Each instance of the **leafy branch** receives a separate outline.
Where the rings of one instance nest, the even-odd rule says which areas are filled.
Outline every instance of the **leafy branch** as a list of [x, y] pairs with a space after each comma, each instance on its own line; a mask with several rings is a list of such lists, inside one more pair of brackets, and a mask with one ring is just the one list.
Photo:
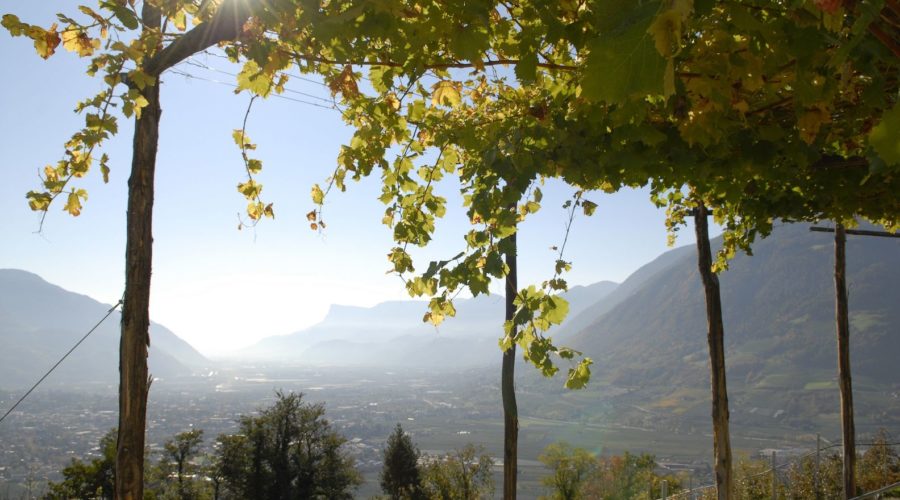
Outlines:
[[[237, 190], [249, 200], [246, 212], [252, 221], [249, 225], [254, 228], [262, 216], [274, 218], [273, 203], [265, 204], [261, 198], [262, 185], [255, 181], [254, 176], [260, 172], [262, 168], [261, 160], [250, 158], [248, 150], [254, 150], [257, 146], [252, 143], [246, 133], [248, 119], [254, 102], [258, 96], [254, 94], [250, 99], [244, 116], [241, 129], [235, 130], [233, 135], [236, 143], [241, 148], [241, 154], [248, 179], [246, 182], [238, 184]], [[248, 225], [239, 215], [239, 229]]]

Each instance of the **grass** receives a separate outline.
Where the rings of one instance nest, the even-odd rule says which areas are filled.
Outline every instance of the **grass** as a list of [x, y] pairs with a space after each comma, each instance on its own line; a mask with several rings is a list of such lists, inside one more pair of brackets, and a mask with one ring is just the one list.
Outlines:
[[794, 389], [799, 388], [799, 382], [801, 379], [791, 374], [772, 374], [766, 376], [756, 384], [756, 388], [761, 389]]

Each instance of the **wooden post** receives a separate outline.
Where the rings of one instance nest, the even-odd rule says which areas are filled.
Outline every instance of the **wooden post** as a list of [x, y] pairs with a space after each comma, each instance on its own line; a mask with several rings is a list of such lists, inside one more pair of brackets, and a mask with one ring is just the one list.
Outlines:
[[[856, 452], [855, 439], [855, 431], [849, 346], [849, 319], [846, 283], [846, 234], [893, 238], [900, 238], [900, 234], [880, 231], [846, 229], [842, 224], [836, 223], [834, 228], [810, 227], [810, 231], [825, 232], [834, 232], [835, 257], [834, 268], [835, 294], [835, 312], [838, 358], [838, 370], [841, 410], [843, 469], [843, 485], [844, 497], [848, 499], [856, 496], [855, 473]], [[817, 471], [818, 469], [818, 453], [817, 455]]]
[[821, 438], [820, 434], [817, 434], [816, 443], [815, 467], [814, 476], [814, 490], [815, 500], [820, 500], [820, 464], [821, 442]]
[[700, 203], [695, 213], [695, 225], [698, 254], [698, 265], [705, 292], [708, 329], [708, 344], [710, 360], [711, 377], [714, 465], [718, 500], [730, 500], [734, 491], [729, 430], [729, 415], [726, 378], [724, 346], [724, 331], [719, 281], [716, 274], [711, 271], [712, 259], [708, 232], [707, 209], [704, 204]]
[[[119, 415], [116, 460], [115, 497], [119, 500], [143, 500], [143, 470], [147, 400], [150, 383], [147, 364], [149, 341], [149, 309], [152, 251], [152, 218], [154, 195], [154, 181], [160, 116], [159, 81], [143, 89], [142, 94], [148, 103], [135, 123], [132, 167], [128, 186], [127, 233], [125, 262], [126, 272], [125, 290], [121, 321], [120, 356]], [[145, 30], [159, 29], [161, 21], [161, 12], [146, 1], [143, 6], [142, 17]]]
[[856, 460], [855, 431], [849, 346], [849, 327], [848, 304], [846, 284], [846, 256], [845, 247], [846, 239], [845, 230], [842, 224], [836, 224], [834, 243], [835, 248], [834, 277], [836, 297], [836, 307], [835, 312], [837, 336], [838, 366], [838, 371], [841, 406], [841, 417], [843, 448], [843, 489], [845, 498], [849, 499], [855, 496], [855, 464]]
[[771, 459], [771, 470], [772, 474], [771, 479], [771, 496], [772, 500], [777, 500], [777, 480], [776, 457], [776, 452], [772, 450]]
[[[516, 346], [514, 341], [510, 348], [503, 352], [501, 382], [501, 389], [504, 414], [504, 461], [503, 484], [503, 499], [508, 500], [515, 500], [516, 496], [517, 476], [517, 454], [518, 424], [517, 405], [514, 384], [514, 377]], [[512, 320], [516, 310], [514, 301], [518, 291], [517, 282], [517, 254], [516, 232], [506, 238], [509, 243], [505, 257], [508, 273], [506, 277], [506, 303], [505, 318], [507, 322]], [[511, 334], [515, 339], [516, 330], [514, 325]]]
[[661, 492], [661, 496], [663, 500], [667, 500], [668, 494], [668, 484], [667, 480], [662, 480]]
[[[241, 33], [243, 25], [254, 9], [261, 8], [243, 0], [225, 0], [219, 7], [212, 20], [204, 22], [142, 62], [142, 71], [157, 80], [140, 91], [147, 103], [135, 121], [132, 164], [128, 187], [125, 269], [125, 289], [121, 320], [120, 354], [119, 413], [116, 459], [115, 496], [116, 500], [143, 500], [143, 469], [147, 400], [150, 384], [147, 362], [149, 343], [149, 307], [152, 261], [152, 217], [154, 197], [154, 183], [161, 112], [159, 86], [162, 72], [190, 56], [220, 42], [233, 39]], [[154, 4], [144, 1], [141, 14], [144, 31], [158, 31], [161, 26], [162, 13]]]

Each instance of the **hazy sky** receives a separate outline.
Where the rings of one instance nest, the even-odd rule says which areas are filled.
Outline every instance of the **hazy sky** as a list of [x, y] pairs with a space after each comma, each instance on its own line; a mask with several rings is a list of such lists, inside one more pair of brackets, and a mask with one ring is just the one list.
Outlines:
[[[322, 235], [310, 230], [304, 215], [313, 208], [308, 192], [313, 183], [322, 183], [333, 169], [338, 149], [352, 135], [336, 111], [286, 99], [257, 100], [249, 119], [248, 134], [259, 146], [256, 156], [266, 165], [258, 180], [264, 184], [263, 199], [275, 203], [276, 219], [261, 222], [255, 229], [237, 231], [238, 215], [247, 204], [234, 187], [246, 177], [239, 151], [232, 142], [231, 131], [240, 126], [250, 97], [234, 94], [230, 86], [168, 72], [162, 77], [162, 120], [157, 171], [151, 316], [208, 355], [253, 343], [264, 336], [290, 333], [320, 321], [331, 304], [371, 305], [386, 300], [408, 298], [401, 280], [388, 273], [387, 253], [392, 245], [389, 229], [380, 223], [385, 208], [378, 200], [378, 175], [327, 198], [324, 215], [328, 228]], [[72, 111], [77, 101], [94, 95], [102, 86], [84, 74], [86, 62], [62, 50], [46, 62], [36, 55], [28, 38], [12, 38], [0, 29], [0, 58], [6, 67], [0, 85], [0, 151], [0, 214], [0, 266], [28, 270], [59, 286], [114, 304], [123, 291], [126, 188], [131, 156], [131, 122], [120, 116], [119, 133], [104, 149], [112, 159], [109, 185], [101, 182], [99, 170], [76, 182], [90, 193], [81, 216], [74, 218], [62, 212], [62, 203], [53, 206], [39, 235], [39, 215], [29, 210], [24, 193], [39, 186], [38, 171], [61, 158], [65, 141], [84, 121]], [[593, 218], [577, 218], [565, 257], [575, 265], [566, 277], [571, 285], [623, 280], [634, 270], [666, 250], [663, 212], [652, 206], [645, 191], [629, 191], [610, 196], [598, 193], [588, 197], [600, 205]], [[549, 247], [562, 243], [566, 215], [560, 207], [573, 190], [558, 183], [547, 183], [542, 211], [519, 232], [521, 285], [550, 277], [555, 257]], [[463, 235], [468, 225], [456, 189], [447, 181], [440, 190], [450, 201], [447, 218], [439, 223], [434, 245], [421, 255], [423, 269], [429, 258], [447, 258], [464, 249]], [[17, 13], [24, 21], [49, 26], [58, 10], [73, 14], [77, 2], [4, 1], [1, 11]], [[224, 59], [202, 55], [176, 69], [209, 80], [232, 83], [233, 76], [197, 67], [202, 64], [220, 71], [234, 71]], [[327, 105], [328, 89], [311, 81], [291, 80], [289, 98]], [[691, 230], [683, 230], [679, 245], [693, 241]]]

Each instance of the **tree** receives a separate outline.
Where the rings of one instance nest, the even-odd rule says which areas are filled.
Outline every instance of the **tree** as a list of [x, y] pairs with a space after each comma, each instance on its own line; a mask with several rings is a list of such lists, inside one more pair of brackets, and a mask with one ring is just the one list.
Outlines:
[[552, 475], [543, 478], [542, 483], [553, 491], [547, 498], [555, 500], [576, 500], [586, 498], [582, 490], [584, 485], [595, 471], [597, 464], [596, 458], [586, 450], [579, 448], [573, 448], [567, 443], [553, 443], [547, 446], [539, 457], [540, 461], [552, 471]]
[[185, 500], [196, 497], [196, 487], [189, 477], [186, 481], [186, 476], [195, 474], [196, 470], [191, 461], [199, 455], [203, 432], [200, 428], [177, 434], [163, 444], [163, 455], [160, 465], [166, 476], [163, 480], [169, 480], [174, 473], [177, 483], [176, 488], [178, 497]]
[[88, 462], [77, 459], [72, 459], [71, 463], [62, 470], [63, 480], [58, 483], [50, 482], [47, 498], [54, 499], [81, 498], [91, 498], [110, 499], [114, 498], [116, 440], [116, 429], [111, 429], [100, 439], [99, 444], [101, 456]]
[[261, 410], [259, 416], [245, 416], [241, 418], [239, 435], [219, 435], [216, 461], [220, 463], [224, 484], [231, 493], [240, 498], [262, 498], [279, 499], [302, 498], [352, 498], [353, 492], [361, 481], [353, 460], [344, 449], [345, 438], [332, 429], [330, 424], [324, 417], [324, 405], [302, 403], [302, 395], [293, 393], [286, 394], [278, 391], [273, 406]]
[[884, 429], [880, 429], [875, 435], [869, 447], [857, 462], [858, 468], [856, 476], [858, 487], [864, 492], [870, 492], [900, 481], [900, 456], [892, 444], [891, 435]]
[[209, 458], [202, 468], [202, 472], [209, 481], [211, 489], [210, 492], [213, 500], [219, 500], [222, 496], [224, 479], [224, 475], [222, 467], [222, 459], [217, 455]]
[[380, 484], [383, 492], [393, 499], [418, 499], [423, 497], [419, 465], [420, 453], [409, 435], [404, 432], [399, 422], [388, 439], [382, 454], [383, 458], [383, 466], [380, 476]]
[[680, 487], [678, 479], [673, 476], [661, 476], [655, 473], [656, 463], [654, 455], [645, 454], [636, 455], [626, 452], [624, 455], [598, 458], [597, 466], [594, 472], [585, 483], [582, 489], [582, 493], [585, 498], [600, 498], [608, 500], [645, 499], [649, 500], [657, 498], [661, 493], [663, 479], [669, 483], [669, 493], [677, 492]]
[[484, 453], [483, 448], [469, 444], [462, 449], [451, 452], [439, 457], [427, 457], [428, 462], [424, 470], [423, 482], [428, 498], [444, 500], [476, 500], [492, 498], [494, 491], [494, 485], [492, 472], [494, 461], [490, 456]]

